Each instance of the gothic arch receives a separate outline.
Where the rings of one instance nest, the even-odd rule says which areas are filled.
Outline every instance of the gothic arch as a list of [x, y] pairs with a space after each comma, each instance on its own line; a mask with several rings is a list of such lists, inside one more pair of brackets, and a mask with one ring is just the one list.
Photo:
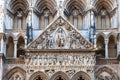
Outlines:
[[21, 36], [25, 41], [26, 35], [22, 33], [21, 34], [20, 32], [17, 36], [17, 41]]
[[96, 35], [96, 39], [100, 36], [102, 36], [105, 40], [106, 37], [104, 33], [102, 32], [101, 32]]
[[85, 0], [66, 0], [65, 4], [66, 10], [65, 8], [65, 12], [67, 15], [71, 15], [69, 14], [71, 13], [73, 8], [76, 7], [80, 12], [79, 13], [83, 14], [86, 10], [86, 6], [87, 4]]
[[109, 39], [108, 48], [108, 53], [110, 58], [116, 58], [117, 56], [117, 41], [115, 36], [114, 35], [110, 35], [108, 39]]
[[57, 10], [56, 9], [55, 7], [57, 6], [56, 2], [53, 0], [37, 0], [35, 4], [35, 10], [36, 8], [35, 12], [36, 11], [41, 14], [42, 14], [45, 8], [48, 8], [53, 15], [55, 14]]
[[19, 57], [25, 55], [25, 49], [24, 51], [25, 47], [25, 40], [23, 36], [19, 36], [17, 43], [17, 57]]
[[11, 10], [14, 15], [20, 7], [24, 12], [24, 13], [28, 12], [29, 3], [28, 0], [11, 0], [9, 3], [10, 8], [10, 12]]
[[[99, 76], [100, 78], [105, 78], [111, 76], [112, 79], [111, 80], [119, 80], [119, 78], [116, 72], [113, 69], [107, 66], [103, 66], [96, 69], [95, 71], [95, 78], [96, 78], [96, 80], [99, 80]], [[106, 73], [107, 75], [102, 75], [102, 74]], [[108, 76], [108, 75], [110, 75]], [[105, 77], [105, 76], [107, 76]], [[103, 77], [104, 76], [104, 77]]]
[[55, 73], [55, 75], [54, 73], [50, 79], [51, 80], [58, 80], [58, 78], [62, 78], [64, 80], [70, 80], [68, 76], [66, 75], [68, 74], [63, 73], [65, 72], [60, 71], [58, 72]]
[[[37, 26], [37, 29], [43, 29], [49, 25], [49, 23], [51, 23], [52, 22], [55, 15], [57, 11], [56, 7], [57, 5], [57, 3], [53, 0], [37, 0], [35, 3], [34, 8], [35, 6], [34, 10], [34, 14], [36, 17], [36, 19], [39, 19], [37, 23], [37, 24], [41, 26]], [[36, 28], [35, 25], [34, 28]]]
[[95, 9], [98, 13], [102, 7], [105, 7], [106, 8], [108, 12], [110, 12], [118, 5], [113, 4], [116, 3], [112, 1], [114, 0], [94, 0], [93, 4], [95, 8]]
[[91, 77], [86, 73], [82, 71], [81, 71], [77, 72], [77, 73], [73, 75], [71, 80], [78, 80], [79, 78], [82, 79], [87, 80], [91, 80]]
[[14, 40], [12, 36], [10, 36], [7, 38], [6, 49], [6, 56], [9, 57], [13, 57], [14, 55]]
[[30, 76], [29, 80], [34, 80], [38, 77], [39, 77], [43, 80], [48, 80], [48, 76], [44, 73], [40, 71], [36, 72]]
[[97, 57], [104, 58], [105, 56], [105, 37], [104, 33], [99, 33], [101, 34], [98, 34], [96, 39], [97, 39], [96, 45], [97, 43], [97, 49], [98, 49], [96, 53], [97, 53]]
[[[25, 28], [26, 26], [26, 17], [29, 11], [29, 4], [28, 0], [11, 0], [8, 5], [9, 6], [9, 10], [8, 8], [7, 11], [10, 15], [11, 14], [12, 17], [10, 18], [14, 23], [12, 25], [14, 29], [27, 29]], [[8, 26], [10, 24], [9, 22]]]
[[117, 37], [117, 33], [111, 32], [110, 32], [107, 37], [108, 39], [111, 35], [114, 36], [115, 40]]
[[22, 80], [25, 80], [26, 76], [26, 71], [19, 67], [15, 67], [9, 71], [3, 78], [5, 80], [9, 80], [12, 76], [18, 72], [19, 72], [22, 77]]
[[14, 39], [13, 40], [15, 39], [15, 35], [12, 33], [8, 33], [8, 35], [6, 35], [7, 40], [10, 36]]

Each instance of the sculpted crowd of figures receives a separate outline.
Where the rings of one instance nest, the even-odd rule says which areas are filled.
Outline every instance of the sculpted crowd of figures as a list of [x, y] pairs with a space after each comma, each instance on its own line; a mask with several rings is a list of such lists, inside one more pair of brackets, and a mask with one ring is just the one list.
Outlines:
[[91, 49], [93, 47], [91, 43], [84, 38], [79, 32], [79, 31], [76, 30], [71, 26], [64, 20], [61, 18], [59, 19], [53, 24], [42, 33], [35, 41], [31, 43], [32, 44], [27, 47], [30, 49]]
[[44, 54], [39, 54], [41, 55], [29, 55], [26, 60], [26, 63], [29, 67], [30, 65], [34, 66], [32, 65], [37, 66], [41, 65], [46, 66], [44, 65], [48, 66], [47, 65], [51, 66], [55, 65], [56, 66], [75, 66], [73, 65], [80, 66], [88, 66], [86, 65], [91, 66], [93, 65], [94, 66], [96, 62], [95, 61], [95, 56], [93, 55], [50, 55], [46, 54], [48, 55]]

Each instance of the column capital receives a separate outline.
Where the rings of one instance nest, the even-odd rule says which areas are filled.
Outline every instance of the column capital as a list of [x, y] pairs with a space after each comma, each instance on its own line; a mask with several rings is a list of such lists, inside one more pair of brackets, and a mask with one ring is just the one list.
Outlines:
[[14, 44], [17, 44], [18, 40], [14, 40]]
[[104, 40], [105, 44], [108, 44], [109, 40], [110, 39], [106, 39]]

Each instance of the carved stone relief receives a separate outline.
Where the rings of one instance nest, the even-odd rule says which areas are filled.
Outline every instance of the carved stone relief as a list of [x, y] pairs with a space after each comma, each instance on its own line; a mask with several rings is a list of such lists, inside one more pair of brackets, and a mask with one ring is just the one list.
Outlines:
[[74, 70], [70, 70], [66, 71], [66, 74], [71, 77], [72, 76], [74, 76], [72, 75], [76, 73], [76, 71]]
[[95, 56], [93, 55], [78, 55], [80, 54], [72, 55], [68, 54], [70, 55], [66, 54], [62, 55], [53, 54], [51, 55], [45, 54], [41, 54], [39, 55], [29, 55], [26, 60], [26, 65], [29, 66], [34, 66], [32, 65], [37, 66], [41, 66], [39, 65], [48, 66], [46, 65], [53, 66], [94, 66], [96, 62], [95, 61]]
[[10, 78], [9, 80], [25, 80], [23, 76], [18, 72], [18, 73], [13, 74]]
[[115, 74], [111, 74], [110, 72], [110, 74], [106, 72], [102, 72], [97, 78], [97, 80], [117, 80], [114, 75]]
[[92, 49], [93, 47], [93, 45], [82, 36], [79, 31], [78, 31], [74, 28], [66, 21], [62, 18], [61, 17], [59, 18], [49, 27], [35, 40], [28, 46], [28, 49]]
[[51, 77], [55, 72], [55, 70], [53, 69], [48, 69], [50, 70], [45, 70], [45, 73], [49, 75]]

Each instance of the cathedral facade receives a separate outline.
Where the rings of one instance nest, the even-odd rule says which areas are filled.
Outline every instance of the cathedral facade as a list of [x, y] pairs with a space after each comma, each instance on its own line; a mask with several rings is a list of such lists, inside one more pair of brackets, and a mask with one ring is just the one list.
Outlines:
[[0, 0], [0, 80], [120, 80], [120, 0]]

